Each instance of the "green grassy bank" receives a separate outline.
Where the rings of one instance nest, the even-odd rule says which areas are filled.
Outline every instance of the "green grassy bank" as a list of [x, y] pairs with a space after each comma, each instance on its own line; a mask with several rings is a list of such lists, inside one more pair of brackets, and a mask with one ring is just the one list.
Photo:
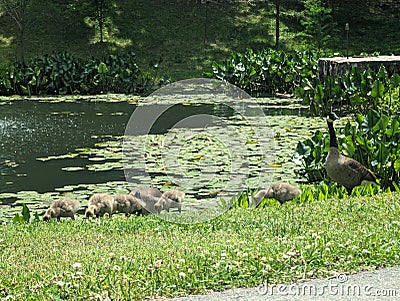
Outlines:
[[154, 216], [132, 217], [114, 216], [110, 219], [40, 222], [25, 224], [4, 224], [0, 226], [0, 299], [13, 300], [104, 300], [107, 296], [113, 300], [140, 300], [151, 297], [172, 296], [203, 293], [213, 290], [223, 290], [233, 286], [245, 287], [258, 285], [264, 281], [271, 283], [296, 281], [300, 279], [332, 276], [334, 272], [350, 272], [400, 264], [400, 203], [398, 194], [383, 194], [368, 198], [349, 198], [341, 201], [333, 200], [300, 204], [291, 202], [279, 207], [270, 207], [262, 209], [239, 209], [231, 210], [205, 224], [182, 225], [166, 222]]

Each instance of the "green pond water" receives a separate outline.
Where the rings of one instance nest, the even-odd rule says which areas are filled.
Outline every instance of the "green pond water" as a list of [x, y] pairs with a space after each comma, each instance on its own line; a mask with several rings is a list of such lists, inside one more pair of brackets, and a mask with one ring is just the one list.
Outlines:
[[[138, 133], [128, 139], [124, 135], [132, 114], [138, 109], [138, 100], [127, 96], [99, 96], [83, 98], [72, 97], [20, 100], [0, 99], [0, 220], [6, 220], [21, 210], [20, 205], [24, 203], [41, 214], [51, 201], [69, 194], [85, 203], [93, 192], [127, 193], [133, 186], [153, 185], [165, 189], [178, 184], [187, 191], [187, 209], [200, 207], [221, 190], [229, 191], [235, 180], [244, 182], [239, 187], [259, 188], [266, 182], [281, 180], [298, 181], [294, 173], [295, 166], [291, 159], [298, 141], [312, 134], [316, 129], [325, 127], [323, 119], [306, 117], [307, 111], [294, 99], [246, 99], [247, 114], [245, 118], [231, 107], [192, 97], [190, 102], [173, 100], [174, 106], [167, 102], [139, 100], [139, 105], [150, 111], [162, 109], [163, 113], [152, 125], [148, 135]], [[203, 124], [197, 125], [192, 116], [214, 116], [224, 120], [224, 125], [214, 123], [205, 130]], [[265, 117], [261, 119], [251, 114], [253, 108], [261, 107]], [[260, 147], [261, 141], [265, 147]]]

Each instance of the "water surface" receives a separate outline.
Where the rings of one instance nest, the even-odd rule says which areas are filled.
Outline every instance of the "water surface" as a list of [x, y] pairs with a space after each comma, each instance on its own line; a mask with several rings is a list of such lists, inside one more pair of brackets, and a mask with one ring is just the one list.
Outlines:
[[[45, 195], [50, 200], [59, 196], [62, 191], [76, 191], [70, 187], [82, 185], [86, 189], [91, 184], [91, 191], [109, 189], [108, 183], [113, 182], [124, 188], [125, 177], [121, 163], [121, 144], [129, 119], [137, 107], [134, 103], [124, 101], [118, 102], [75, 100], [73, 101], [10, 101], [0, 102], [0, 196], [0, 204], [11, 204], [19, 198], [33, 202]], [[190, 131], [198, 132], [195, 124], [186, 123], [183, 129], [169, 130], [188, 117], [201, 114], [222, 117], [231, 125], [238, 127], [239, 132], [246, 136], [253, 125], [265, 133], [264, 142], [273, 143], [278, 152], [267, 154], [275, 157], [274, 161], [264, 159], [258, 155], [250, 155], [242, 167], [248, 168], [250, 177], [256, 177], [258, 172], [274, 173], [277, 180], [293, 177], [293, 166], [291, 159], [297, 141], [314, 127], [319, 128], [321, 122], [304, 117], [306, 110], [291, 100], [259, 99], [247, 105], [250, 127], [245, 125], [243, 119], [229, 106], [209, 103], [175, 104], [144, 103], [150, 111], [165, 106], [169, 107], [152, 125], [150, 133], [155, 144], [147, 155], [147, 162], [151, 177], [155, 180], [156, 186], [163, 185], [169, 181], [164, 169], [157, 160], [157, 146], [160, 136], [168, 134], [181, 139]], [[207, 171], [208, 154], [204, 159], [194, 146], [189, 146], [184, 155], [193, 151], [193, 158], [184, 158], [178, 163], [187, 168], [188, 178], [202, 172], [208, 178], [204, 179], [205, 186], [189, 193], [194, 200], [208, 197], [219, 189], [217, 176], [224, 175], [223, 164], [228, 166], [230, 162], [221, 162], [229, 159], [226, 154], [216, 155], [217, 160], [223, 160], [214, 165], [222, 168]], [[268, 123], [251, 120], [252, 110], [261, 106]], [[244, 151], [256, 147], [252, 137], [243, 146]], [[134, 182], [139, 185], [143, 184], [140, 167]], [[210, 144], [207, 153], [218, 153], [214, 145]], [[17, 197], [5, 197], [3, 193], [18, 193]], [[240, 149], [230, 149], [230, 153], [243, 153]], [[215, 129], [216, 134], [224, 135], [223, 129]], [[210, 181], [215, 179], [216, 188], [210, 187]], [[238, 174], [242, 171], [238, 169], [227, 173]], [[80, 197], [87, 200], [88, 191]]]

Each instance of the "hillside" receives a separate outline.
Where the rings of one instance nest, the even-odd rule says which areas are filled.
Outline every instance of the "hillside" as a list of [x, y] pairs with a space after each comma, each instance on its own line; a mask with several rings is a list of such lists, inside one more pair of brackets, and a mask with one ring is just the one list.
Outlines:
[[[206, 5], [204, 1], [188, 0], [149, 0], [119, 1], [108, 14], [107, 25], [108, 30], [105, 34], [105, 43], [96, 43], [95, 30], [90, 25], [84, 13], [71, 7], [76, 1], [32, 0], [26, 14], [25, 53], [26, 58], [38, 55], [66, 50], [81, 57], [100, 56], [105, 53], [113, 53], [133, 50], [136, 54], [141, 66], [147, 68], [149, 63], [161, 60], [160, 70], [174, 80], [201, 76], [203, 71], [209, 70], [213, 61], [223, 60], [231, 50], [242, 51], [247, 48], [257, 49], [275, 46], [275, 6], [273, 1], [263, 1], [215, 0]], [[344, 24], [350, 22], [350, 54], [357, 54], [361, 52], [400, 53], [398, 12], [400, 8], [387, 0], [379, 1], [353, 1], [349, 4], [345, 1], [336, 1], [333, 7], [333, 16], [337, 24], [337, 31], [330, 46], [329, 52], [344, 52], [345, 39]], [[307, 47], [307, 41], [300, 39], [302, 1], [281, 0], [281, 36], [280, 47], [286, 49], [303, 49]], [[18, 59], [18, 26], [7, 14], [1, 14], [0, 19], [0, 62], [4, 64]]]

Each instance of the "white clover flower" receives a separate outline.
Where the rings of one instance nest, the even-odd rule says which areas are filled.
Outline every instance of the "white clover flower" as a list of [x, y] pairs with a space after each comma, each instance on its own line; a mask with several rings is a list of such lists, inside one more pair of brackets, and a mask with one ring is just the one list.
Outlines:
[[65, 282], [61, 281], [57, 281], [54, 283], [58, 286], [63, 287], [65, 284]]
[[73, 269], [76, 270], [81, 270], [82, 268], [82, 264], [78, 262], [75, 262], [73, 265]]
[[182, 272], [181, 273], [180, 271], [179, 276], [183, 278], [186, 277], [186, 273]]

